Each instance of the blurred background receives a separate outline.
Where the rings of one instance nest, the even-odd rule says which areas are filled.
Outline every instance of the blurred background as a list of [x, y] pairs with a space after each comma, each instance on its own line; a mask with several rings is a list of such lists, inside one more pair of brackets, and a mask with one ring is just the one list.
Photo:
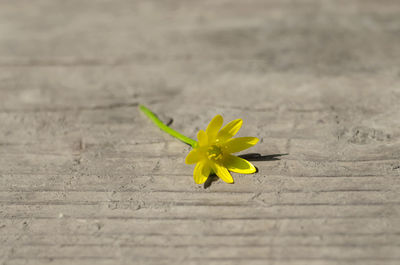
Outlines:
[[[219, 100], [220, 104], [237, 105], [230, 93], [210, 92], [215, 90], [236, 91], [247, 95], [246, 89], [256, 94], [261, 90], [272, 90], [268, 96], [276, 102], [280, 99], [274, 95], [283, 89], [306, 90], [304, 82], [298, 80], [306, 76], [318, 77], [318, 80], [346, 75], [387, 73], [397, 75], [399, 62], [399, 5], [397, 1], [314, 1], [310, 0], [296, 1], [177, 1], [173, 0], [161, 1], [53, 1], [39, 0], [34, 3], [22, 1], [1, 1], [1, 29], [0, 50], [2, 70], [2, 97], [8, 99], [1, 102], [3, 107], [12, 109], [17, 102], [32, 107], [90, 105], [96, 100], [105, 104], [117, 102], [135, 102], [135, 95], [150, 100], [156, 98], [151, 91], [171, 94], [188, 91], [187, 98], [203, 97], [202, 103], [211, 103], [215, 94], [222, 94], [228, 100]], [[286, 81], [280, 86], [272, 85], [269, 79], [279, 75]], [[253, 97], [253, 101], [259, 106], [272, 105], [268, 99]], [[328, 89], [329, 82], [321, 82], [321, 89]], [[284, 101], [284, 105], [297, 103]], [[296, 86], [290, 87], [292, 81]]]

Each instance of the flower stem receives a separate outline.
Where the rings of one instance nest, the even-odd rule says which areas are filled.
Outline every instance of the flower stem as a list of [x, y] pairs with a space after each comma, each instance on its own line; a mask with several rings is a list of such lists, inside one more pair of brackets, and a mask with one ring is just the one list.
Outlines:
[[163, 123], [155, 114], [146, 107], [142, 105], [139, 105], [139, 109], [158, 127], [165, 132], [185, 143], [191, 145], [193, 148], [197, 146], [197, 142], [194, 140], [174, 130], [168, 126]]

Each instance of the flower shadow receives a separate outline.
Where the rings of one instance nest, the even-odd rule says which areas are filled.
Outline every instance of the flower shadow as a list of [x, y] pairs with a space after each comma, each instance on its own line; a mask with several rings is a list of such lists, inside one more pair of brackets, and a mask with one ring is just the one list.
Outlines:
[[[260, 155], [262, 154], [259, 153], [250, 153], [246, 154], [240, 155], [238, 157], [245, 159], [249, 161], [273, 161], [280, 160], [280, 157], [283, 156], [288, 155], [288, 153], [282, 154]], [[210, 174], [208, 178], [204, 184], [204, 189], [205, 189], [209, 188], [212, 184], [214, 182], [218, 180], [219, 179], [217, 175], [213, 173], [214, 174]], [[256, 173], [259, 171], [257, 167], [256, 168]]]
[[283, 156], [288, 155], [288, 153], [282, 154], [260, 155], [262, 154], [256, 153], [250, 153], [246, 154], [240, 155], [238, 157], [245, 159], [249, 161], [273, 161], [280, 160], [279, 156], [280, 157]]

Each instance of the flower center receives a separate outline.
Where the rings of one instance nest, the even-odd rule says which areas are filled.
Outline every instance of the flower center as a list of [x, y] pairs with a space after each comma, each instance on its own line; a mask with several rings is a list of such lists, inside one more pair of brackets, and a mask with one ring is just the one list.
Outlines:
[[207, 151], [207, 155], [208, 159], [213, 160], [218, 160], [222, 159], [223, 155], [223, 153], [220, 147], [216, 145], [211, 145], [208, 149]]

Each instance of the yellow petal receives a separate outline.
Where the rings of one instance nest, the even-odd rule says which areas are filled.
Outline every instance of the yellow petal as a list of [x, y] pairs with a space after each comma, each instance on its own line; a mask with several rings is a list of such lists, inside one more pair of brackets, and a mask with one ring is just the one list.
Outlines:
[[227, 169], [221, 165], [220, 165], [216, 163], [212, 163], [211, 165], [213, 170], [217, 176], [223, 180], [224, 181], [228, 183], [233, 183], [233, 179], [231, 175]]
[[256, 171], [256, 169], [253, 164], [252, 164], [246, 160], [232, 155], [226, 155], [226, 157], [224, 160], [223, 165], [229, 170], [233, 172], [245, 174], [249, 174], [257, 172]]
[[224, 149], [226, 153], [233, 153], [241, 151], [251, 147], [255, 145], [259, 140], [258, 138], [254, 137], [240, 137], [236, 138], [232, 138], [227, 141], [224, 144], [223, 142]]
[[188, 164], [194, 164], [200, 161], [202, 158], [201, 151], [200, 153], [199, 149], [195, 148], [196, 149], [191, 150], [187, 156], [186, 155], [185, 163]]
[[206, 132], [208, 136], [209, 142], [214, 142], [215, 138], [216, 138], [217, 134], [223, 123], [223, 119], [221, 115], [216, 115], [211, 121], [208, 126], [206, 130]]
[[197, 184], [201, 184], [205, 182], [207, 179], [210, 173], [211, 169], [210, 165], [205, 161], [200, 161], [202, 162], [198, 162], [195, 167], [193, 177], [194, 175], [194, 180]]
[[218, 132], [217, 137], [220, 141], [223, 141], [233, 137], [240, 129], [242, 125], [243, 121], [241, 119], [237, 119], [232, 121], [226, 125]]
[[200, 130], [197, 135], [199, 146], [207, 146], [208, 144], [208, 137], [205, 131], [201, 130]]

